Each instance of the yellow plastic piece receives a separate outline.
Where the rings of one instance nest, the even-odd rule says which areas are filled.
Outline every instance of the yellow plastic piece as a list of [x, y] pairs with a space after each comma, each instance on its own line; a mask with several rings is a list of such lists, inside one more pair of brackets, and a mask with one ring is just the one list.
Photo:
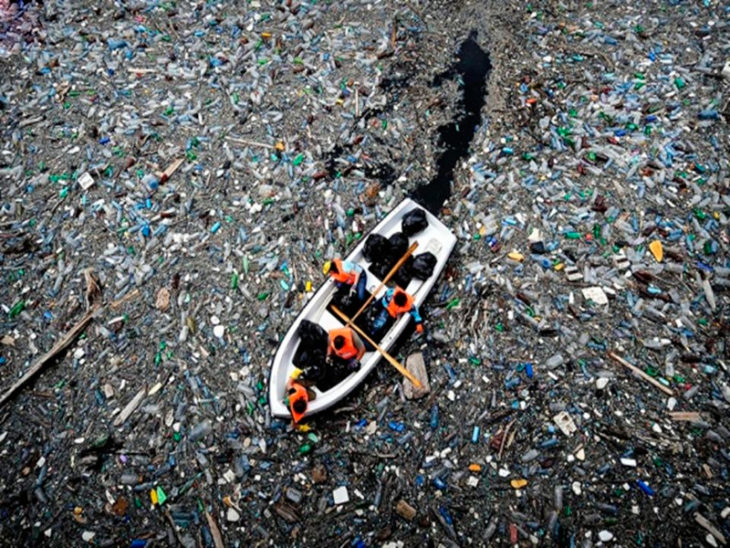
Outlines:
[[475, 463], [471, 463], [468, 468], [471, 472], [475, 472], [476, 473], [480, 472], [482, 468], [481, 465]]
[[518, 252], [514, 251], [513, 251], [508, 254], [508, 258], [509, 258], [516, 261], [522, 262], [524, 259], [524, 255]]
[[563, 263], [559, 263], [555, 265], [554, 268], [557, 271], [561, 271], [564, 269], [565, 265]]
[[323, 266], [323, 274], [327, 275], [331, 268], [332, 262], [330, 261], [326, 261]]
[[261, 36], [263, 39], [267, 39], [272, 37], [272, 34], [269, 32], [263, 32], [262, 31]]
[[155, 489], [151, 489], [150, 492], [150, 498], [153, 505], [156, 505], [158, 502], [158, 498], [157, 493]]
[[279, 141], [275, 143], [275, 149], [278, 151], [284, 151], [285, 149], [285, 145], [283, 141]]
[[512, 479], [510, 483], [512, 487], [516, 489], [520, 489], [526, 486], [528, 482], [526, 479]]
[[654, 240], [649, 244], [649, 248], [657, 262], [661, 262], [663, 258], [663, 248], [661, 242], [658, 240]]
[[312, 429], [311, 428], [309, 425], [305, 424], [298, 424], [297, 423], [296, 428], [299, 432], [308, 432]]
[[309, 280], [307, 280], [305, 284], [305, 290], [306, 292], [310, 292], [312, 289], [312, 282]]
[[295, 367], [293, 371], [290, 376], [291, 379], [293, 380], [297, 380], [299, 377], [303, 372], [304, 371], [300, 369]]

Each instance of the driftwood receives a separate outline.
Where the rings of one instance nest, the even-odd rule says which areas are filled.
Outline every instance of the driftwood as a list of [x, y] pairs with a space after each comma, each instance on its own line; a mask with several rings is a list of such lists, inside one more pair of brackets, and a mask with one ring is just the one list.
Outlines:
[[25, 374], [10, 387], [0, 398], [0, 407], [9, 400], [51, 361], [66, 349], [85, 329], [97, 313], [103, 307], [100, 303], [101, 295], [101, 288], [92, 270], [88, 268], [83, 271], [87, 287], [85, 297], [87, 312], [48, 352], [43, 355], [27, 370]]
[[44, 367], [49, 362], [69, 346], [84, 330], [91, 321], [98, 310], [98, 307], [94, 307], [86, 313], [79, 322], [75, 325], [45, 354], [38, 359], [19, 380], [14, 383], [0, 398], [0, 406], [4, 405], [20, 389]]
[[206, 509], [205, 515], [214, 543], [215, 548], [224, 548], [224, 543], [219, 529], [215, 520], [211, 515]]
[[615, 361], [630, 370], [638, 376], [661, 390], [668, 395], [673, 396], [675, 391], [663, 385], [658, 381], [645, 373], [645, 372], [631, 364], [624, 359], [613, 352], [609, 350], [608, 356]]

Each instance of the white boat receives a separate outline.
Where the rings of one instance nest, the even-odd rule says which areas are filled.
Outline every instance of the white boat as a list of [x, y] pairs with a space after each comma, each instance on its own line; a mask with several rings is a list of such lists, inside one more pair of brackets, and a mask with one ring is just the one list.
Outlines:
[[[344, 326], [345, 322], [327, 309], [337, 289], [334, 281], [329, 277], [309, 300], [292, 324], [280, 344], [272, 362], [269, 383], [269, 401], [272, 417], [289, 418], [291, 414], [286, 402], [288, 381], [296, 369], [293, 360], [301, 340], [298, 331], [300, 323], [305, 319], [320, 325], [325, 331]], [[412, 200], [405, 198], [367, 234], [379, 234], [387, 238], [401, 230], [401, 219], [415, 208], [423, 209], [429, 226], [409, 238], [409, 244], [418, 243], [413, 256], [429, 251], [437, 258], [432, 274], [425, 280], [412, 279], [405, 290], [413, 296], [416, 307], [422, 305], [443, 269], [456, 242], [454, 234], [436, 217]], [[366, 352], [360, 361], [360, 368], [326, 391], [319, 390], [316, 386], [309, 388], [316, 394], [316, 398], [310, 399], [305, 417], [329, 408], [344, 398], [362, 382], [382, 358], [381, 354], [377, 350]], [[370, 294], [378, 289], [382, 281], [368, 269], [369, 263], [362, 254], [367, 237], [363, 237], [346, 259], [360, 265], [367, 274], [367, 289]], [[402, 333], [411, 319], [410, 314], [405, 314], [392, 324], [379, 342], [380, 347], [387, 351]], [[369, 307], [381, 306], [380, 301], [388, 286], [395, 287], [392, 279], [385, 287], [381, 288]]]

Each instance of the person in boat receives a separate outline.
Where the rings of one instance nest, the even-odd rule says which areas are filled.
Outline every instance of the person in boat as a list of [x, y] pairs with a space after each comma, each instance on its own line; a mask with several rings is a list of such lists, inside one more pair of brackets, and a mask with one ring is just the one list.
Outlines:
[[406, 313], [411, 315], [416, 324], [416, 329], [418, 333], [423, 333], [423, 322], [413, 297], [400, 287], [396, 286], [395, 288], [389, 288], [381, 300], [383, 308], [374, 315], [371, 325], [371, 329], [374, 339], [379, 339], [388, 323], [396, 320]]
[[307, 411], [309, 399], [309, 395], [307, 389], [300, 383], [291, 379], [288, 383], [287, 389], [290, 411], [295, 424], [299, 422]]
[[327, 356], [335, 358], [346, 365], [348, 370], [353, 370], [357, 368], [360, 360], [366, 351], [365, 346], [358, 334], [351, 328], [347, 326], [330, 330], [328, 334], [328, 345]]
[[355, 289], [358, 299], [362, 302], [365, 298], [367, 278], [366, 274], [360, 265], [350, 261], [338, 259], [326, 262], [323, 269], [325, 274], [328, 274], [335, 282], [338, 289]]

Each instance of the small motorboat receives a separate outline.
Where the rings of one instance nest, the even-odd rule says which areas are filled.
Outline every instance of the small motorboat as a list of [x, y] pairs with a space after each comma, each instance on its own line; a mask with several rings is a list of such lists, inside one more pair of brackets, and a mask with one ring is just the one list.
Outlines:
[[[381, 283], [386, 277], [379, 268], [380, 277], [371, 271], [373, 264], [366, 257], [365, 248], [369, 235], [376, 234], [388, 238], [402, 231], [402, 219], [417, 210], [423, 211], [419, 215], [427, 220], [427, 225], [408, 238], [408, 242], [415, 256], [429, 252], [433, 269], [426, 279], [411, 278], [403, 289], [413, 296], [416, 307], [422, 305], [443, 270], [456, 242], [456, 237], [438, 218], [407, 197], [391, 211], [361, 240], [346, 259], [361, 266], [367, 277], [367, 292], [374, 297], [368, 307], [382, 307], [381, 299], [389, 286], [394, 287], [397, 276], [393, 276], [386, 284]], [[326, 332], [347, 325], [332, 305], [338, 290], [335, 282], [329, 277], [307, 302], [283, 338], [272, 361], [269, 383], [269, 401], [272, 417], [289, 418], [293, 416], [287, 403], [290, 379], [298, 373], [298, 368], [295, 364], [298, 348], [302, 340], [299, 328], [303, 321], [307, 320], [319, 326]], [[359, 369], [352, 371], [333, 386], [321, 390], [315, 385], [308, 387], [311, 395], [304, 413], [297, 413], [297, 419], [314, 414], [332, 406], [344, 398], [362, 382], [384, 356], [376, 349], [368, 351], [361, 357]], [[411, 318], [410, 314], [405, 314], [393, 322], [377, 343], [381, 349], [387, 351], [403, 332]]]

